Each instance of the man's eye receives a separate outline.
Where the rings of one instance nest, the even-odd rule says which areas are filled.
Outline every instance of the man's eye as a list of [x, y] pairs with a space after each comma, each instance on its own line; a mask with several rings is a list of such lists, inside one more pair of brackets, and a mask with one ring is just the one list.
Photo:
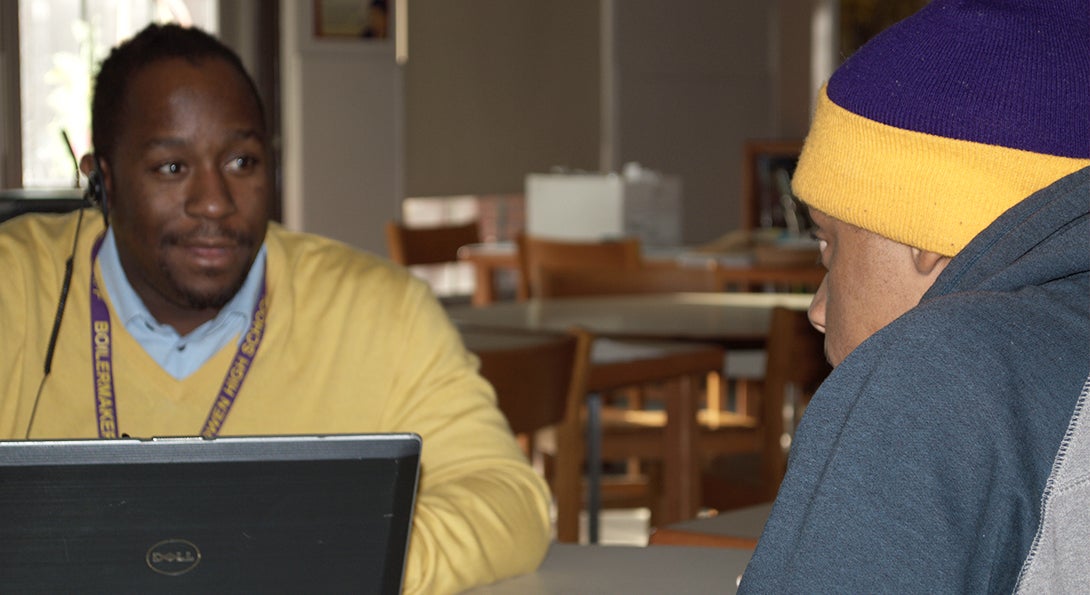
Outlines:
[[155, 170], [159, 173], [166, 175], [176, 175], [182, 172], [183, 167], [180, 163], [174, 162], [169, 162], [161, 165]]
[[816, 264], [823, 266], [828, 270], [828, 266], [826, 265], [828, 241], [818, 238], [818, 242], [819, 254]]
[[253, 169], [257, 163], [257, 159], [251, 156], [240, 156], [232, 159], [228, 162], [228, 169], [234, 171], [247, 171]]

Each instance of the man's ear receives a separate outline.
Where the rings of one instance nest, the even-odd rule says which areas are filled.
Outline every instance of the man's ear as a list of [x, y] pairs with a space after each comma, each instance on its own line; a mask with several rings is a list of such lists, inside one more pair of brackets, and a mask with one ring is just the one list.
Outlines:
[[916, 270], [921, 274], [926, 276], [937, 275], [943, 271], [950, 260], [950, 257], [933, 252], [913, 247], [911, 247], [912, 256]]

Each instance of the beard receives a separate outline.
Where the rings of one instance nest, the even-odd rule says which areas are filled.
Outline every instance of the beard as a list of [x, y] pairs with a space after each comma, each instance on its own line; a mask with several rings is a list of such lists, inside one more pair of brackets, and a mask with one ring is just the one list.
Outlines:
[[250, 267], [248, 265], [245, 270], [229, 285], [217, 292], [200, 292], [181, 285], [175, 281], [169, 269], [163, 268], [168, 283], [174, 287], [176, 294], [188, 308], [196, 310], [214, 309], [219, 310], [229, 303], [245, 283]]
[[[165, 281], [173, 290], [174, 296], [190, 309], [200, 310], [213, 309], [217, 310], [221, 309], [234, 298], [245, 282], [256, 256], [256, 240], [248, 234], [234, 230], [220, 228], [212, 229], [208, 226], [203, 226], [195, 232], [184, 235], [173, 234], [164, 237], [161, 242], [164, 247], [183, 244], [188, 240], [200, 237], [205, 238], [228, 238], [247, 251], [251, 256], [246, 264], [229, 283], [214, 289], [203, 291], [179, 282], [172, 269], [166, 261], [160, 260], [159, 267]], [[203, 275], [209, 280], [213, 280], [219, 275], [214, 272], [208, 272]], [[212, 282], [213, 287], [217, 284]]]

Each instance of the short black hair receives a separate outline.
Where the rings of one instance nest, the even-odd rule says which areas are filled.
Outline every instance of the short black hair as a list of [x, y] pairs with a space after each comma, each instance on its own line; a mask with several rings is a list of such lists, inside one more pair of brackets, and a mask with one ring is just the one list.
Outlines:
[[213, 36], [197, 28], [180, 26], [176, 24], [153, 24], [149, 25], [132, 38], [115, 47], [101, 64], [95, 80], [92, 102], [92, 142], [96, 156], [109, 159], [113, 154], [119, 126], [119, 119], [123, 117], [122, 104], [130, 81], [139, 70], [161, 60], [181, 58], [195, 64], [205, 59], [221, 59], [236, 69], [247, 82], [259, 111], [261, 122], [267, 126], [263, 105], [255, 83], [234, 51]]

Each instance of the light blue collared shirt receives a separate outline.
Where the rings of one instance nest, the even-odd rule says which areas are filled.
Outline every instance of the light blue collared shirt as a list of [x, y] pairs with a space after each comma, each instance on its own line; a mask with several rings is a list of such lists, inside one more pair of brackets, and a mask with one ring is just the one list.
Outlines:
[[266, 246], [262, 246], [241, 288], [213, 319], [203, 324], [185, 336], [180, 336], [172, 326], [159, 323], [148, 310], [127, 279], [120, 261], [112, 228], [108, 228], [98, 257], [103, 283], [114, 312], [126, 329], [154, 360], [176, 379], [184, 379], [198, 369], [209, 359], [234, 338], [238, 342], [248, 326], [261, 289], [266, 257]]

